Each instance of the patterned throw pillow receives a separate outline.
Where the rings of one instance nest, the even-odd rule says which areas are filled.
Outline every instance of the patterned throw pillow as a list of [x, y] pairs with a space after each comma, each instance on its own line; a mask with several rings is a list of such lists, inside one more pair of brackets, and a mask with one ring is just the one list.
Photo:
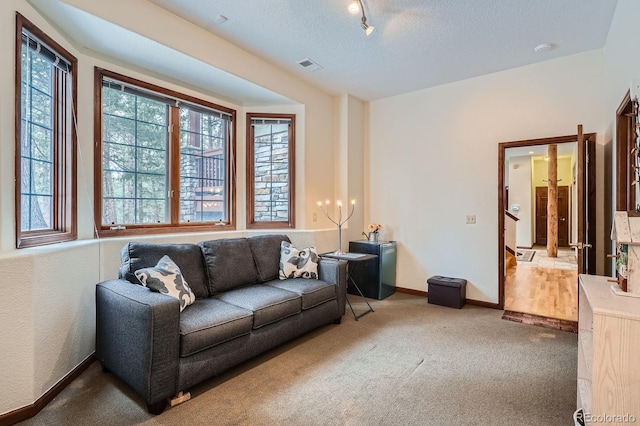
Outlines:
[[287, 241], [282, 241], [281, 246], [281, 252], [279, 270], [279, 279], [284, 280], [290, 278], [299, 278], [318, 279], [318, 263], [319, 259], [315, 247], [310, 247], [300, 250], [296, 248]]
[[134, 271], [136, 276], [144, 286], [152, 290], [174, 297], [180, 301], [180, 310], [181, 312], [189, 305], [195, 301], [195, 296], [191, 289], [185, 281], [179, 268], [169, 256], [165, 255], [160, 259], [155, 267], [145, 268]]

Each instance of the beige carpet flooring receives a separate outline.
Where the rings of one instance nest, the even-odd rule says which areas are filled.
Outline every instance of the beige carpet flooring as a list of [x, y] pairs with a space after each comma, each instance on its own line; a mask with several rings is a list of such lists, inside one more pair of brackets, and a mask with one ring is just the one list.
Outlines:
[[[96, 362], [35, 417], [22, 423], [28, 425], [391, 425], [569, 425], [576, 406], [577, 334], [502, 320], [502, 311], [467, 305], [461, 310], [431, 305], [424, 298], [397, 293], [383, 301], [370, 301], [376, 311], [356, 321], [348, 310], [340, 325], [328, 325], [191, 389], [192, 399], [157, 416], [148, 415], [143, 402], [125, 385], [111, 374], [103, 374]], [[364, 304], [360, 301], [353, 305], [358, 313]]]

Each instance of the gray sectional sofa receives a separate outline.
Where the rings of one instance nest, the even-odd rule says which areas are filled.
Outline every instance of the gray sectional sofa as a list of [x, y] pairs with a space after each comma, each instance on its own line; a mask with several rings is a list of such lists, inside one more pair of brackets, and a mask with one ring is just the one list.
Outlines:
[[[278, 278], [281, 241], [290, 241], [286, 235], [267, 235], [255, 237], [213, 240], [194, 244], [161, 244], [129, 243], [122, 250], [122, 262], [118, 279], [98, 283], [96, 287], [96, 356], [105, 371], [111, 372], [128, 384], [145, 400], [149, 413], [159, 414], [165, 409], [167, 399], [252, 357], [325, 324], [339, 323], [345, 311], [346, 291], [346, 262], [321, 258], [318, 265], [318, 279], [293, 278], [284, 280]], [[134, 274], [140, 268], [152, 267], [165, 255], [169, 256], [179, 267], [196, 297], [195, 302], [180, 312], [180, 301], [142, 286]]]

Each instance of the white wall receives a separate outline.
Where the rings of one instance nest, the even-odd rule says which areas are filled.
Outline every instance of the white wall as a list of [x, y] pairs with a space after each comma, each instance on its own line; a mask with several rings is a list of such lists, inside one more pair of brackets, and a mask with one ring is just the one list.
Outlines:
[[[24, 0], [5, 0], [0, 3], [0, 53], [5, 59], [5, 66], [0, 67], [0, 194], [0, 267], [3, 272], [2, 286], [5, 296], [0, 301], [0, 319], [5, 326], [0, 330], [0, 375], [3, 385], [0, 391], [0, 414], [31, 404], [93, 352], [95, 335], [95, 284], [100, 280], [117, 276], [120, 248], [129, 240], [194, 242], [230, 236], [244, 236], [257, 233], [244, 231], [245, 221], [245, 113], [258, 108], [246, 108], [146, 75], [144, 71], [108, 59], [92, 57], [93, 53], [77, 49], [74, 42], [67, 40]], [[237, 232], [172, 235], [93, 241], [93, 66], [99, 66], [232, 108], [237, 110]], [[76, 56], [79, 62], [78, 92], [78, 129], [80, 149], [78, 175], [78, 213], [79, 241], [36, 248], [16, 250], [14, 232], [14, 76], [15, 14], [17, 10]], [[114, 0], [110, 2], [69, 1], [69, 3], [214, 65], [223, 65], [224, 69], [297, 101], [298, 105], [270, 109], [297, 113], [296, 218], [299, 230], [287, 231], [295, 244], [316, 245], [320, 251], [331, 250], [336, 231], [322, 231], [326, 223], [312, 220], [316, 200], [322, 197], [335, 198], [334, 140], [335, 118], [333, 97], [262, 60], [172, 15], [147, 1]]]
[[[468, 279], [467, 298], [498, 303], [498, 243], [497, 215], [498, 143], [502, 142], [574, 134], [578, 123], [584, 124], [586, 132], [603, 133], [603, 99], [602, 52], [598, 50], [371, 102], [369, 122], [370, 131], [368, 167], [370, 202], [370, 215], [377, 217], [399, 242], [397, 282], [399, 286], [424, 291], [427, 278], [432, 275], [456, 276]], [[465, 217], [468, 213], [477, 215], [477, 225], [465, 225]]]
[[[504, 176], [508, 175], [509, 189], [509, 204], [505, 207], [508, 211], [519, 219], [516, 223], [516, 243], [518, 247], [524, 247], [529, 248], [533, 246], [532, 227], [532, 215], [533, 211], [532, 202], [532, 175], [531, 156], [527, 156], [511, 157], [507, 165], [507, 170]], [[517, 204], [520, 209], [516, 212], [512, 207]]]
[[[615, 144], [616, 133], [615, 118], [615, 112], [629, 89], [632, 81], [636, 84], [640, 83], [640, 37], [638, 37], [638, 17], [640, 17], [640, 2], [633, 0], [619, 0], [613, 17], [604, 51], [605, 74], [607, 119], [607, 139], [613, 145], [612, 152], [616, 153]], [[615, 199], [616, 195], [615, 180], [613, 178], [611, 191], [612, 195], [611, 206], [611, 211], [615, 210]], [[614, 154], [612, 161], [612, 174], [614, 178], [618, 172], [616, 167]], [[611, 252], [615, 253], [614, 243], [611, 243]], [[607, 237], [604, 242], [609, 243], [611, 239]], [[614, 260], [609, 261], [613, 264]]]
[[[362, 233], [365, 228], [364, 220], [366, 211], [367, 202], [364, 191], [364, 143], [365, 113], [364, 102], [350, 95], [344, 95], [336, 100], [337, 106], [336, 110], [340, 117], [337, 121], [339, 125], [335, 160], [338, 173], [336, 177], [336, 192], [343, 203], [355, 199], [356, 203], [354, 213], [343, 229], [342, 242], [342, 249], [347, 251], [349, 241], [362, 239]], [[345, 217], [347, 212], [343, 208]]]
[[[14, 103], [15, 13], [16, 9], [76, 54], [71, 46], [23, 1], [12, 0], [0, 3], [0, 51], [5, 60], [5, 66], [0, 67], [0, 194], [0, 268], [6, 272], [2, 285], [5, 296], [0, 301], [0, 317], [5, 325], [0, 331], [0, 375], [3, 385], [0, 391], [0, 414], [32, 403], [91, 353], [94, 346], [94, 285], [98, 278], [97, 247], [93, 242], [79, 242], [29, 249], [15, 250], [14, 202]], [[91, 235], [90, 227], [91, 215], [89, 209], [79, 221], [82, 235]], [[88, 210], [87, 193], [79, 185], [78, 202], [81, 209]], [[86, 121], [93, 105], [85, 96], [79, 105]], [[83, 150], [91, 152], [91, 136], [81, 141]], [[80, 85], [88, 84], [87, 77], [80, 75]]]
[[604, 68], [605, 72], [607, 120], [608, 124], [612, 126], [615, 133], [615, 112], [629, 89], [631, 80], [640, 81], [640, 38], [637, 31], [640, 12], [640, 3], [635, 0], [618, 0], [618, 2], [604, 49]]

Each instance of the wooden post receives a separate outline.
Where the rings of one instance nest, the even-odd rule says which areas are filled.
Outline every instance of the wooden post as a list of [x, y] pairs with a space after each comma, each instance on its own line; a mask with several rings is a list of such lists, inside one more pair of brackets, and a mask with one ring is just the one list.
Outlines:
[[548, 148], [548, 192], [547, 215], [547, 251], [549, 257], [557, 257], [558, 233], [558, 222], [557, 199], [557, 145], [551, 144]]

